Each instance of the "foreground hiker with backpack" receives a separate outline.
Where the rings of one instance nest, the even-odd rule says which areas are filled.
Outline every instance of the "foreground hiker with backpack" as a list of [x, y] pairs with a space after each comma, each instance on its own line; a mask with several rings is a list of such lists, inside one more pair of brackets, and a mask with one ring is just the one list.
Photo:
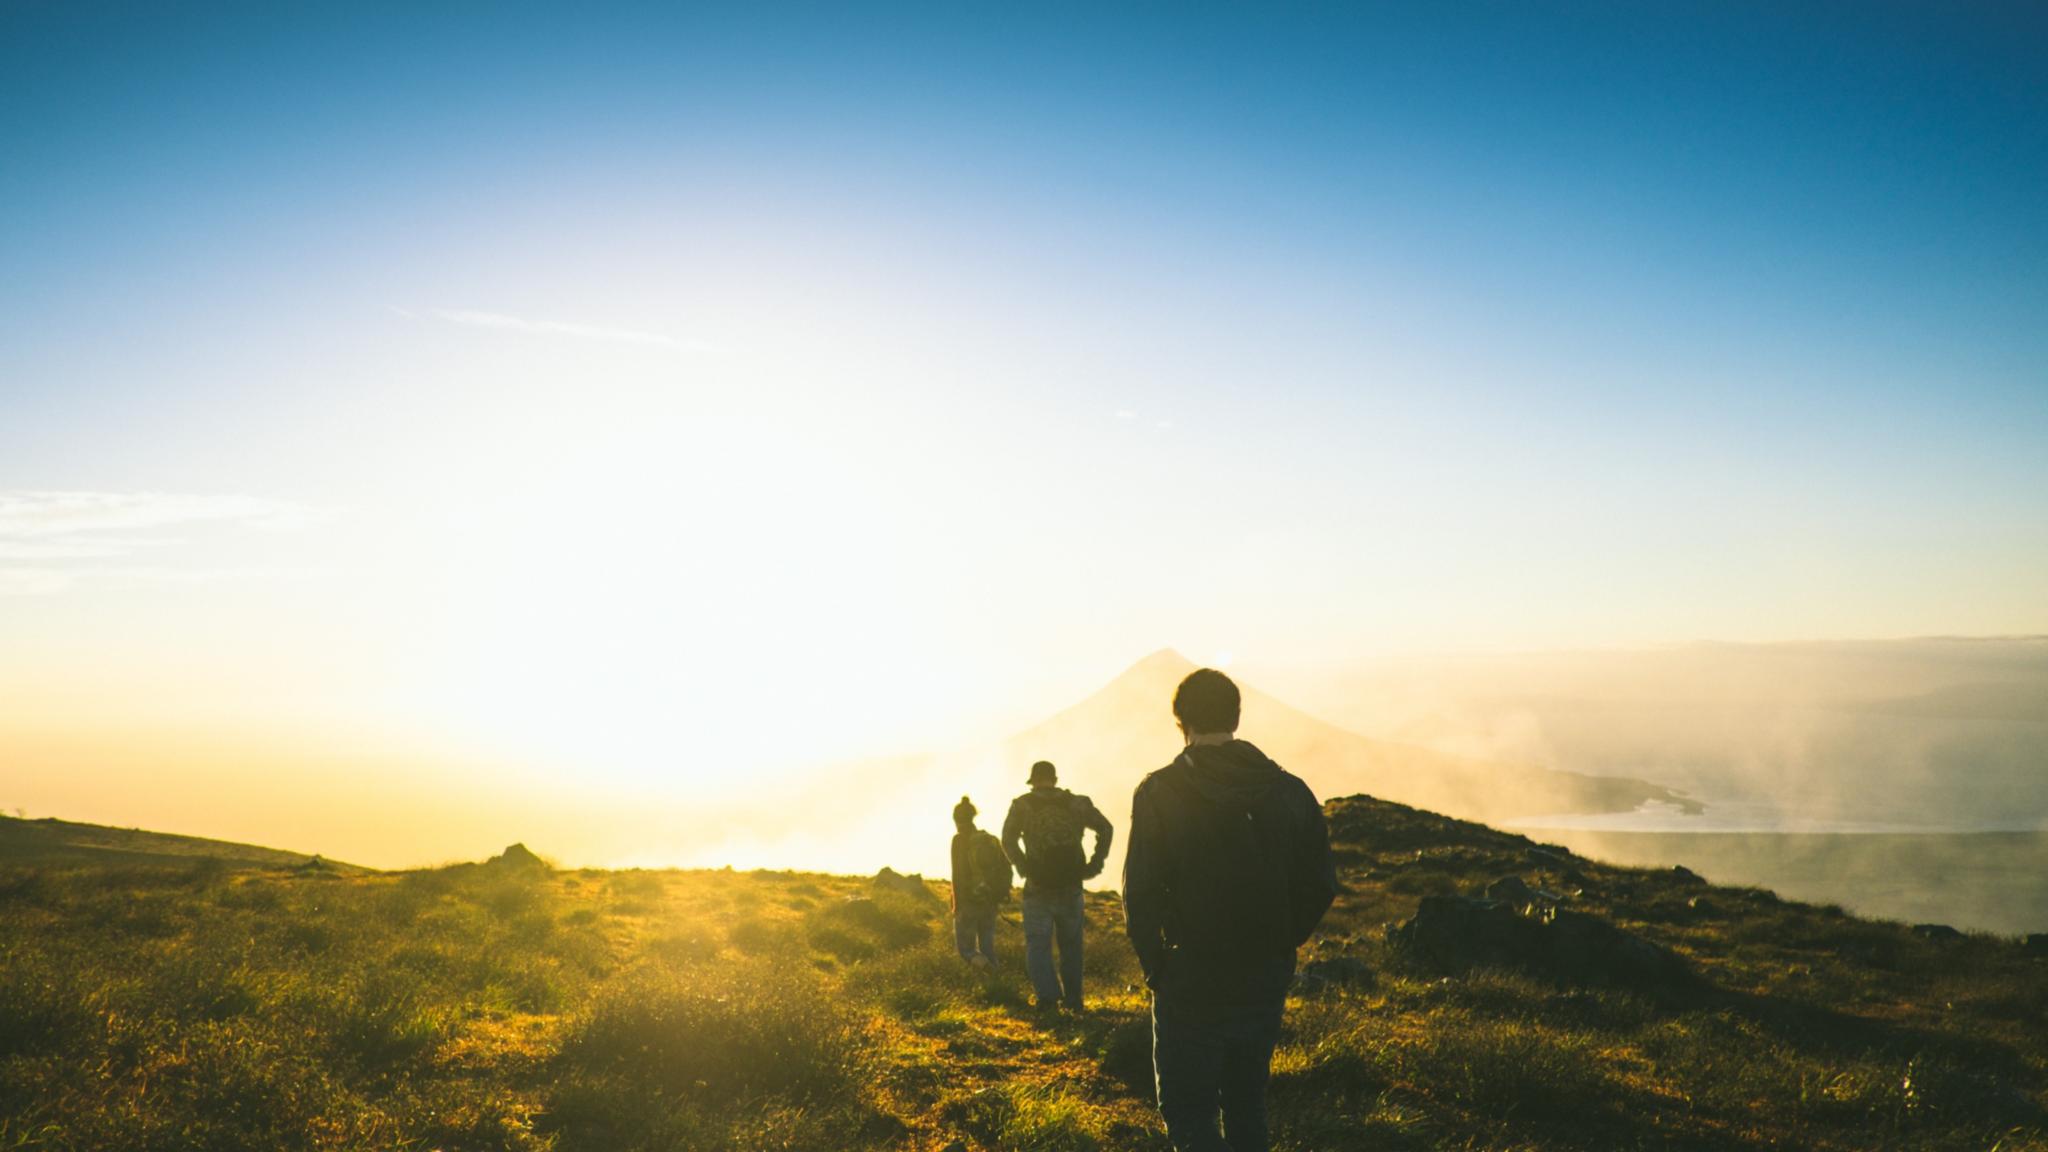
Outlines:
[[996, 962], [995, 929], [999, 907], [1009, 900], [1012, 886], [1012, 867], [998, 838], [974, 825], [978, 810], [965, 795], [952, 812], [957, 831], [951, 843], [953, 917], [956, 946], [963, 960], [980, 969], [993, 968]]
[[[1022, 907], [1027, 969], [1040, 1011], [1082, 1011], [1082, 967], [1085, 915], [1082, 882], [1101, 873], [1113, 838], [1112, 826], [1088, 798], [1058, 787], [1055, 766], [1043, 759], [1032, 766], [1029, 777], [1031, 791], [1013, 801], [1003, 826], [1002, 845], [1024, 880]], [[1093, 855], [1083, 855], [1083, 831], [1095, 832]], [[1057, 968], [1053, 956], [1056, 943], [1058, 952]]]
[[1158, 1102], [1173, 1147], [1180, 1152], [1267, 1152], [1265, 1091], [1297, 954], [1336, 897], [1336, 882], [1323, 813], [1310, 788], [1236, 735], [1241, 701], [1237, 687], [1221, 672], [1203, 668], [1183, 679], [1172, 708], [1187, 745], [1175, 762], [1147, 776], [1135, 791], [1123, 889], [1127, 931], [1153, 997], [1153, 1050]]

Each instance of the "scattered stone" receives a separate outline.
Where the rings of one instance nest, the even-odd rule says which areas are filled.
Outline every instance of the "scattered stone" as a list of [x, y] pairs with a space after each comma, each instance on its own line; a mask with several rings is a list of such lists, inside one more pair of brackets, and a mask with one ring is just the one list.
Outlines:
[[1670, 869], [1669, 876], [1675, 881], [1686, 886], [1701, 886], [1707, 883], [1703, 877], [1682, 865], [1675, 865]]
[[1950, 925], [1935, 923], [1924, 923], [1911, 926], [1913, 933], [1925, 939], [1945, 941], [1963, 939], [1963, 933]]

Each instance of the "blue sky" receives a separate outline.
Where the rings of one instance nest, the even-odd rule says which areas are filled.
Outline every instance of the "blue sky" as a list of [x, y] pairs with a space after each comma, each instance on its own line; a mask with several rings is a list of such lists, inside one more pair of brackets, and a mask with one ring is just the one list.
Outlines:
[[[13, 5], [7, 9], [0, 128], [11, 159], [2, 176], [10, 404], [56, 387], [46, 350], [174, 315], [198, 289], [270, 303], [281, 281], [302, 294], [364, 285], [453, 230], [658, 210], [666, 200], [774, 198], [798, 214], [872, 212], [925, 230], [1127, 245], [1166, 276], [1282, 269], [1291, 289], [1334, 307], [1399, 297], [1451, 356], [1477, 358], [1483, 398], [1564, 411], [1596, 423], [1670, 411], [1721, 425], [1732, 406], [1654, 377], [1681, 365], [1720, 370], [1725, 389], [1764, 397], [1804, 431], [1814, 407], [1875, 404], [1894, 429], [1975, 413], [1968, 452], [2040, 431], [2045, 290], [2043, 17], [2020, 6], [1822, 7], [1453, 5], [1244, 11], [1074, 7], [987, 18], [949, 10], [696, 12], [659, 6], [602, 9], [363, 6], [283, 13], [260, 6]], [[132, 374], [102, 387], [156, 391]]]
[[[181, 715], [330, 711], [474, 734], [571, 696], [576, 740], [617, 701], [571, 682], [592, 665], [632, 670], [631, 702], [773, 679], [789, 651], [853, 677], [887, 651], [891, 675], [815, 725], [877, 750], [944, 716], [962, 728], [1025, 716], [1164, 644], [1279, 664], [1337, 662], [1352, 652], [2048, 630], [2048, 17], [2030, 5], [1579, 5], [910, 7], [104, 4], [0, 3], [0, 501], [0, 683], [72, 685], [77, 700], [154, 699]], [[780, 700], [733, 701], [737, 748]], [[675, 672], [680, 651], [721, 676]]]

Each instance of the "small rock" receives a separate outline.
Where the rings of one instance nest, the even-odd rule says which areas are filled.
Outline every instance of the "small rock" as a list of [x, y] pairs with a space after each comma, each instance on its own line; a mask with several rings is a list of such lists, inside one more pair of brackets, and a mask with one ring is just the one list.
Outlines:
[[1934, 940], [1956, 940], [1963, 938], [1963, 933], [1950, 925], [1935, 923], [1924, 923], [1911, 926], [1913, 933], [1925, 939]]
[[2024, 955], [2039, 957], [2048, 957], [2048, 933], [2034, 933], [2026, 936], [2022, 944], [2022, 950]]
[[1697, 886], [1706, 884], [1705, 879], [1691, 870], [1681, 865], [1676, 865], [1671, 868], [1669, 875], [1676, 882], [1689, 886]]
[[1485, 897], [1509, 905], [1520, 906], [1530, 903], [1535, 894], [1528, 884], [1519, 877], [1510, 875], [1496, 880], [1485, 889]]
[[1354, 957], [1339, 956], [1311, 961], [1303, 969], [1302, 976], [1308, 979], [1320, 981], [1325, 985], [1334, 984], [1363, 987], [1371, 987], [1375, 982], [1374, 972], [1368, 965]]

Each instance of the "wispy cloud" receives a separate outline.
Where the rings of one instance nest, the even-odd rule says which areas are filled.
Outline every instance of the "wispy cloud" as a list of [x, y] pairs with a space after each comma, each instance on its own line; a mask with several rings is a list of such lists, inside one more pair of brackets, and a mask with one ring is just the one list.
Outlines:
[[50, 595], [70, 589], [88, 576], [112, 576], [126, 581], [205, 580], [208, 574], [193, 570], [127, 565], [124, 561], [139, 553], [175, 541], [203, 525], [229, 525], [246, 530], [275, 531], [300, 527], [308, 520], [305, 508], [284, 502], [240, 495], [30, 490], [0, 490], [0, 592], [0, 596]]
[[[615, 343], [636, 344], [680, 350], [704, 351], [709, 347], [701, 342], [658, 332], [548, 320], [540, 320], [481, 310], [439, 309], [426, 314], [444, 322], [479, 328]], [[399, 309], [401, 315], [415, 315]]]

